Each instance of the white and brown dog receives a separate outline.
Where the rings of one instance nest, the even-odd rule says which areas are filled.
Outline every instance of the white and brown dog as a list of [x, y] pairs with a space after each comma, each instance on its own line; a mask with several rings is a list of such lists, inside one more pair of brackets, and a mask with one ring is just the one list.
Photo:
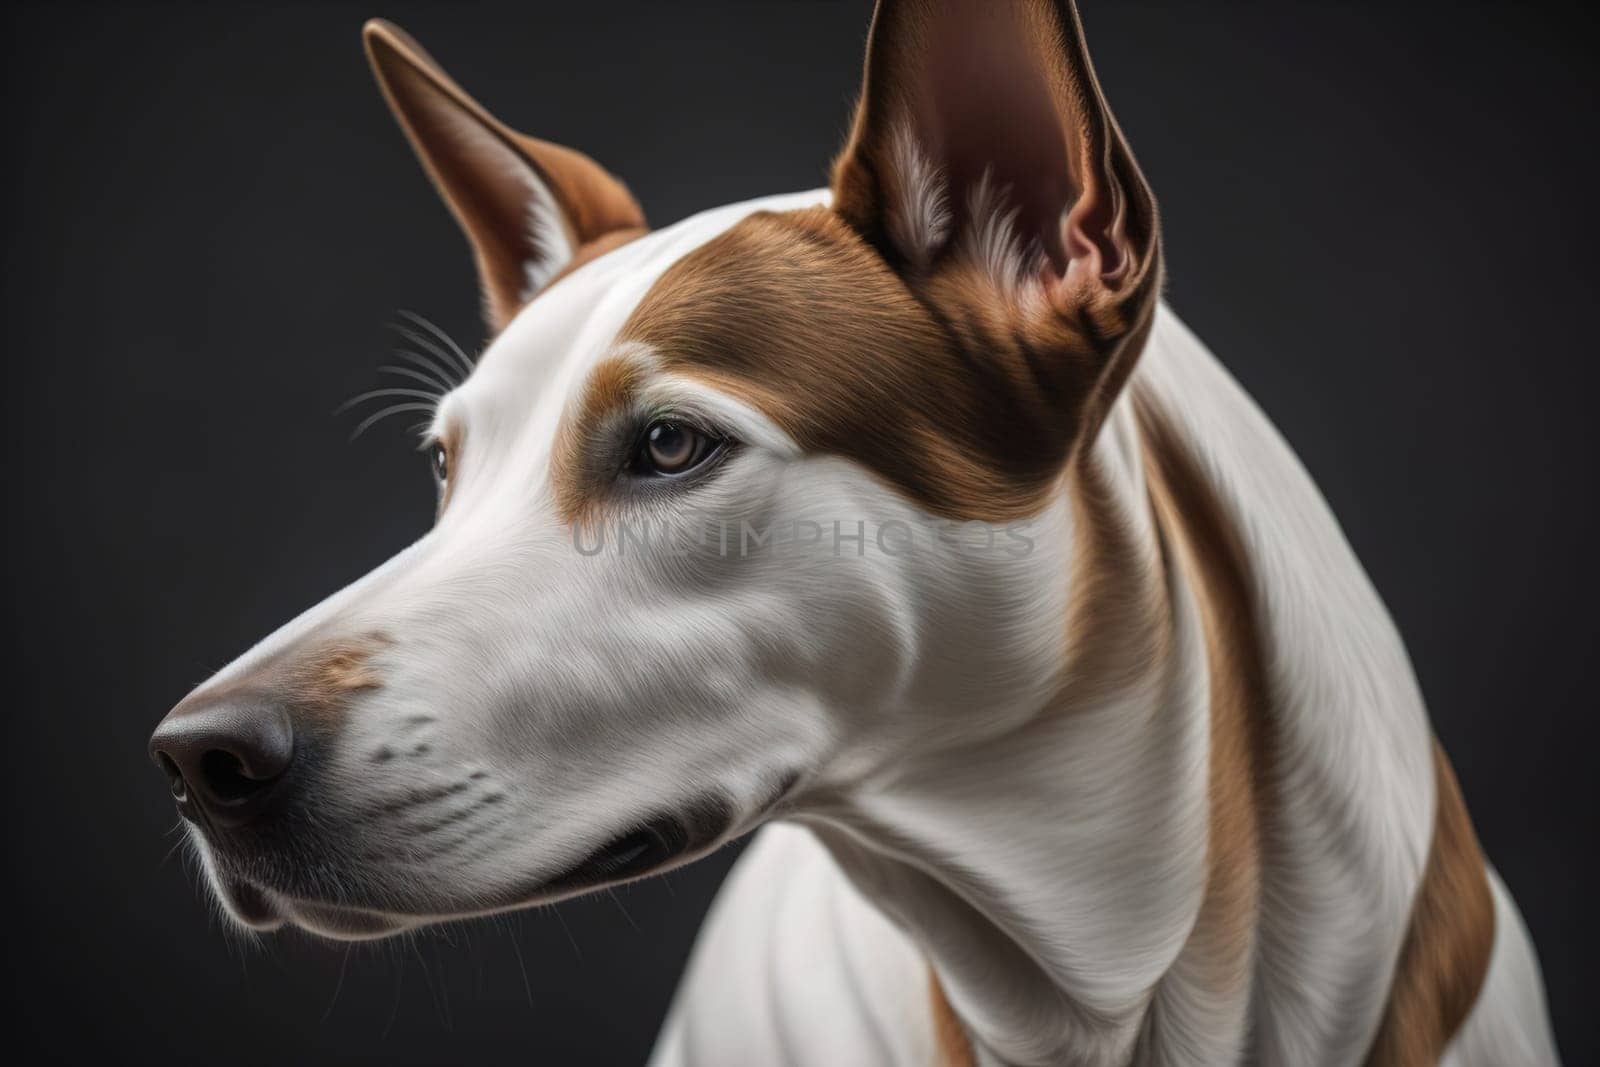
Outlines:
[[502, 126], [394, 26], [369, 24], [366, 47], [390, 105], [474, 247], [494, 339], [466, 379], [423, 394], [440, 491], [437, 525], [413, 547], [272, 635], [174, 708], [152, 737], [213, 887], [238, 923], [355, 939], [548, 901], [680, 865], [766, 823], [716, 903], [655, 1053], [658, 1064], [1541, 1064], [1555, 1061], [1535, 955], [1510, 897], [1485, 862], [1396, 631], [1315, 487], [1266, 419], [1161, 301], [1162, 259], [1155, 203], [1097, 85], [1071, 0], [883, 0], [872, 27], [859, 111], [828, 190], [736, 204], [651, 232], [626, 187], [586, 157]]

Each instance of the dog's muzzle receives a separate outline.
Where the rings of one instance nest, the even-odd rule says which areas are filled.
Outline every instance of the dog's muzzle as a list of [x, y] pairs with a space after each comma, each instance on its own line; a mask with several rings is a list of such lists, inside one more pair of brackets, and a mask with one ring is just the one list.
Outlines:
[[328, 789], [329, 728], [318, 708], [294, 703], [294, 688], [249, 682], [191, 694], [162, 720], [149, 741], [149, 753], [166, 777], [180, 815], [191, 824], [211, 884], [234, 919], [253, 930], [274, 930], [289, 922], [322, 936], [351, 940], [387, 936], [443, 915], [475, 914], [544, 903], [644, 876], [706, 850], [728, 835], [738, 809], [720, 793], [595, 829], [597, 845], [565, 870], [532, 870], [526, 883], [451, 881], [426, 853], [432, 848], [448, 851], [475, 835], [498, 833], [499, 787], [480, 782], [489, 773], [440, 764], [451, 783], [422, 789], [401, 776], [365, 782], [369, 792], [353, 800]]

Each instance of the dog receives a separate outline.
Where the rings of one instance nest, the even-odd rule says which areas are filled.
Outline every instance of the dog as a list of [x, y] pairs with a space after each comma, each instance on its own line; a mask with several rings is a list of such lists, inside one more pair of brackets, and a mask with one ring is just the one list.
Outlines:
[[[873, 15], [859, 106], [827, 189], [723, 207], [653, 231], [626, 186], [586, 155], [506, 128], [394, 25], [369, 23], [364, 42], [383, 94], [474, 251], [492, 341], [461, 382], [424, 363], [397, 370], [425, 388], [382, 391], [424, 409], [439, 495], [437, 524], [415, 545], [274, 633], [176, 705], [150, 739], [213, 891], [239, 926], [357, 940], [555, 900], [663, 871], [757, 831], [710, 914], [654, 1053], [654, 1064], [1554, 1064], [1536, 955], [1509, 894], [1485, 860], [1393, 624], [1316, 489], [1272, 426], [1163, 302], [1157, 205], [1097, 82], [1071, 0], [883, 0]], [[416, 323], [416, 340], [452, 360], [448, 339]]]

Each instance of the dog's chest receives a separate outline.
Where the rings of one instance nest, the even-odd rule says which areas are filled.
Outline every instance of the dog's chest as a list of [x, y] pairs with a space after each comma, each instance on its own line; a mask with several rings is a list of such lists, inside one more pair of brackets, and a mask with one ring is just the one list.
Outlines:
[[940, 1063], [925, 955], [851, 886], [825, 849], [807, 829], [777, 823], [761, 830], [731, 875], [703, 927], [670, 1020], [651, 1061], [653, 1067], [672, 1067], [700, 1063], [781, 1062], [892, 1067]]

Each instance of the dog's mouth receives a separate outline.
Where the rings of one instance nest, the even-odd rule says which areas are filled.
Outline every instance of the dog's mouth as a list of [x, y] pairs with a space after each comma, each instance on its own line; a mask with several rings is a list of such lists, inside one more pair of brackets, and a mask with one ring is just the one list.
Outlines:
[[316, 935], [337, 940], [367, 940], [390, 936], [422, 925], [547, 903], [639, 878], [662, 869], [716, 838], [727, 826], [700, 826], [698, 834], [675, 816], [658, 816], [600, 846], [567, 870], [536, 882], [528, 891], [508, 894], [436, 913], [401, 912], [305, 898], [264, 886], [215, 868], [213, 881], [228, 911], [245, 927], [262, 932], [274, 931], [290, 923]]

